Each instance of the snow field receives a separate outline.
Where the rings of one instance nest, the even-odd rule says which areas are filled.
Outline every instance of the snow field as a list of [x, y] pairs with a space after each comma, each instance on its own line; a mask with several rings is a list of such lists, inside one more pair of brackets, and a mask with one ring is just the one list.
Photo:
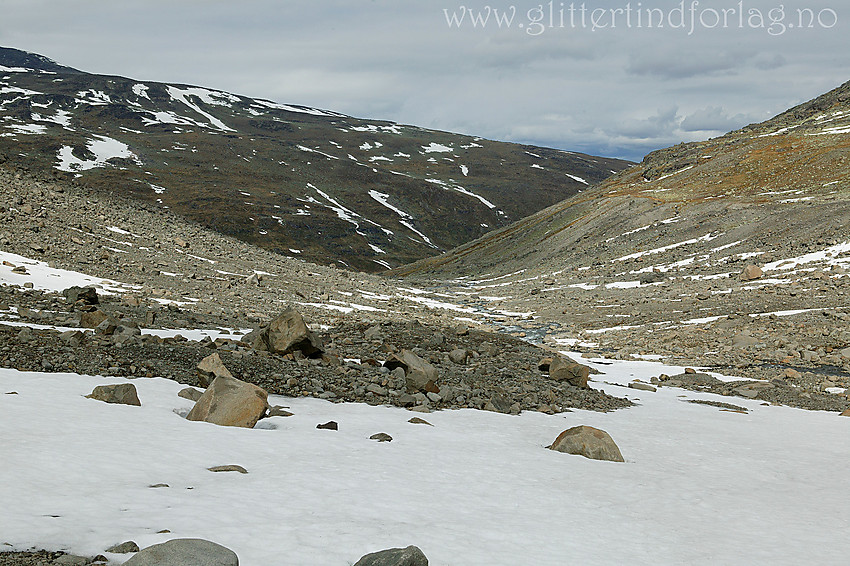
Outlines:
[[[177, 537], [202, 536], [234, 549], [245, 566], [285, 559], [289, 564], [346, 565], [373, 550], [416, 543], [435, 565], [534, 564], [764, 564], [841, 563], [850, 545], [836, 534], [848, 528], [850, 498], [840, 489], [850, 445], [845, 429], [850, 422], [831, 414], [776, 407], [736, 398], [734, 403], [751, 409], [746, 415], [683, 402], [680, 397], [721, 400], [719, 396], [662, 388], [656, 394], [622, 388], [631, 379], [681, 371], [650, 362], [605, 362], [592, 386], [637, 400], [638, 406], [606, 414], [580, 411], [551, 416], [535, 413], [513, 416], [470, 410], [446, 411], [424, 415], [396, 408], [272, 397], [270, 403], [286, 405], [295, 417], [264, 419], [253, 431], [182, 420], [192, 403], [175, 395], [183, 385], [159, 378], [134, 380], [143, 407], [111, 405], [83, 398], [94, 386], [124, 379], [0, 370], [0, 418], [4, 431], [0, 497], [11, 512], [0, 516], [4, 540], [19, 548], [40, 546], [96, 555], [111, 544], [131, 539], [144, 546]], [[624, 464], [594, 461], [544, 450], [562, 430], [580, 424], [595, 426], [610, 432], [628, 461]], [[208, 466], [242, 464], [250, 474], [208, 472]], [[337, 420], [340, 431], [316, 430], [316, 423]], [[392, 435], [391, 444], [367, 440], [378, 431]], [[424, 417], [435, 427], [407, 423], [412, 416]]]

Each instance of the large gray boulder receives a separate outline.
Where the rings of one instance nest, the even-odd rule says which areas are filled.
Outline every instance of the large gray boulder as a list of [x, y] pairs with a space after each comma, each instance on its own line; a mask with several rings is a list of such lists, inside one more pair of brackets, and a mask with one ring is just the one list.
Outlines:
[[549, 449], [570, 454], [579, 455], [592, 459], [620, 462], [624, 461], [619, 449], [607, 432], [589, 426], [581, 425], [562, 432], [556, 439]]
[[141, 405], [135, 386], [129, 382], [123, 384], [103, 385], [95, 387], [91, 394], [85, 397], [109, 403], [130, 405], [137, 406]]
[[399, 367], [404, 371], [405, 377], [405, 385], [410, 392], [428, 392], [439, 393], [439, 389], [436, 384], [439, 377], [438, 371], [435, 367], [425, 360], [408, 350], [403, 350], [399, 353], [393, 354], [383, 365], [392, 371]]
[[236, 554], [227, 548], [212, 542], [201, 539], [174, 539], [164, 543], [153, 545], [142, 550], [125, 562], [125, 566], [238, 566], [239, 562]]
[[323, 351], [323, 345], [321, 339], [309, 330], [300, 313], [289, 307], [255, 334], [254, 348], [258, 350], [281, 354], [287, 354], [298, 350], [308, 357], [320, 357]]
[[248, 428], [253, 428], [259, 419], [263, 417], [268, 406], [267, 401], [268, 394], [264, 389], [232, 377], [221, 376], [216, 378], [201, 396], [187, 416], [187, 420], [198, 421], [204, 421], [223, 426], [234, 426]]
[[566, 381], [575, 386], [583, 388], [588, 388], [588, 382], [590, 371], [589, 367], [562, 356], [555, 356], [549, 366], [549, 373], [550, 379], [557, 381]]
[[411, 545], [405, 548], [394, 548], [368, 554], [362, 557], [354, 566], [428, 566], [428, 560], [419, 548]]

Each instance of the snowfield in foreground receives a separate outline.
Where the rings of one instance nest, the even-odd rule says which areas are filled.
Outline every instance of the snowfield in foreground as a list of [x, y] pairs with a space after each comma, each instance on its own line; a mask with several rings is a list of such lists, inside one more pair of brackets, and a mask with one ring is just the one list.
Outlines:
[[[331, 403], [317, 399], [270, 397], [270, 404], [286, 405], [295, 416], [263, 419], [253, 431], [183, 420], [192, 403], [176, 396], [182, 385], [162, 378], [134, 379], [143, 406], [112, 405], [84, 398], [96, 385], [125, 382], [120, 378], [34, 373], [0, 369], [0, 502], [0, 544], [7, 550], [39, 547], [95, 556], [114, 544], [134, 539], [141, 547], [179, 537], [202, 537], [234, 549], [244, 566], [271, 564], [347, 566], [369, 551], [417, 544], [435, 566], [605, 564], [843, 564], [850, 552], [850, 495], [846, 488], [846, 465], [850, 458], [850, 420], [834, 413], [812, 412], [668, 388], [652, 393], [623, 388], [629, 381], [682, 370], [639, 361], [591, 364], [605, 372], [590, 385], [637, 401], [636, 407], [606, 414], [578, 411], [551, 416], [534, 412], [515, 416], [471, 410], [445, 411], [424, 415], [390, 407]], [[543, 449], [563, 430], [582, 423], [607, 430], [618, 444], [627, 463], [595, 461]], [[683, 399], [725, 400], [750, 409], [747, 415], [689, 403]], [[209, 466], [241, 464], [249, 474], [209, 472]], [[370, 434], [390, 433], [392, 443], [369, 441]], [[329, 419], [339, 422], [339, 431], [315, 429]], [[412, 416], [422, 417], [435, 426], [407, 423]], [[108, 555], [120, 563], [130, 555]]]

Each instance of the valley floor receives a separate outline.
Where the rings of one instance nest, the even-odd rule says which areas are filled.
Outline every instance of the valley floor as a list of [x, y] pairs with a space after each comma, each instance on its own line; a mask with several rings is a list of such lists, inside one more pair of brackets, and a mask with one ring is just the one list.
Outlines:
[[[842, 482], [850, 445], [846, 434], [850, 361], [846, 294], [849, 245], [828, 241], [808, 256], [773, 257], [760, 280], [740, 281], [747, 252], [726, 248], [673, 267], [663, 251], [607, 265], [540, 266], [534, 271], [416, 282], [344, 272], [266, 253], [149, 210], [0, 171], [8, 199], [0, 204], [0, 419], [3, 461], [0, 467], [0, 550], [51, 549], [124, 562], [104, 550], [129, 539], [143, 546], [178, 537], [204, 537], [234, 549], [245, 566], [271, 563], [347, 565], [375, 549], [416, 544], [435, 565], [514, 564], [754, 564], [843, 563], [850, 547], [842, 535], [850, 525], [850, 501]], [[237, 376], [265, 387], [293, 416], [264, 418], [254, 429], [226, 428], [182, 419], [192, 404], [176, 392], [197, 382], [195, 365], [213, 350]], [[240, 338], [290, 304], [300, 309], [334, 354], [321, 362], [253, 352]], [[417, 413], [401, 406], [403, 386], [375, 365], [405, 347], [430, 360], [441, 371], [441, 395], [417, 399]], [[124, 344], [90, 331], [75, 337], [83, 316], [57, 292], [72, 285], [96, 285], [106, 313], [138, 322], [141, 335]], [[593, 461], [544, 449], [564, 430], [583, 423], [609, 431], [627, 460], [623, 463]], [[550, 380], [538, 367], [539, 358], [561, 351], [595, 369], [589, 391]], [[99, 384], [133, 382], [143, 406], [108, 405], [85, 397]], [[0, 553], [0, 564], [49, 563], [53, 555], [18, 557]], [[209, 466], [242, 465], [248, 473], [212, 473]], [[317, 430], [316, 424], [338, 421], [339, 431]], [[379, 431], [391, 435], [392, 443], [368, 439]], [[433, 425], [409, 423], [415, 415]]]

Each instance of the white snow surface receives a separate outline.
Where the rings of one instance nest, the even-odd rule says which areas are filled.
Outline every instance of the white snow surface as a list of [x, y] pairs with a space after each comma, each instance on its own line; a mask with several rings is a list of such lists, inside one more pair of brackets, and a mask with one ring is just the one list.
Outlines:
[[368, 194], [372, 198], [382, 205], [386, 207], [394, 212], [403, 218], [409, 219], [413, 217], [406, 212], [390, 204], [388, 201], [390, 195], [374, 190], [370, 190]]
[[830, 265], [838, 265], [850, 263], [850, 245], [850, 241], [828, 247], [822, 250], [802, 255], [797, 257], [784, 259], [768, 263], [763, 266], [763, 271], [788, 270], [806, 264], [816, 262], [824, 262]]
[[[417, 544], [435, 566], [667, 564], [844, 564], [850, 545], [843, 533], [850, 525], [850, 498], [842, 487], [850, 454], [849, 419], [736, 398], [733, 403], [750, 409], [746, 415], [686, 402], [682, 399], [725, 400], [715, 395], [664, 388], [655, 393], [626, 389], [628, 381], [682, 371], [648, 361], [584, 361], [606, 373], [594, 377], [591, 386], [638, 401], [635, 407], [608, 413], [577, 411], [552, 416], [533, 412], [515, 416], [472, 410], [444, 411], [423, 415], [392, 407], [332, 403], [318, 399], [270, 397], [270, 403], [286, 406], [295, 416], [265, 419], [254, 429], [229, 428], [182, 419], [193, 403], [176, 395], [185, 386], [162, 378], [134, 379], [142, 407], [107, 404], [83, 397], [97, 385], [128, 382], [123, 378], [21, 372], [0, 368], [0, 427], [4, 430], [0, 471], [0, 531], [9, 549], [56, 548], [91, 556], [120, 541], [134, 540], [143, 547], [178, 537], [204, 537], [235, 550], [243, 566], [258, 566], [282, 560], [291, 565], [345, 566], [378, 549]], [[561, 431], [584, 423], [610, 432], [627, 460], [623, 463], [600, 462], [544, 449]], [[244, 465], [249, 474], [208, 472], [207, 467], [228, 464]], [[392, 435], [392, 443], [375, 443], [367, 438], [380, 431]], [[317, 423], [337, 420], [339, 431], [316, 430]], [[435, 426], [408, 424], [412, 416], [423, 417]], [[108, 555], [118, 563], [128, 556]]]
[[[95, 286], [100, 294], [110, 294], [125, 293], [131, 291], [135, 286], [107, 279], [100, 278], [72, 271], [49, 267], [47, 263], [12, 253], [0, 250], [0, 284], [22, 287], [27, 282], [33, 283], [33, 289], [58, 292], [72, 286]], [[12, 273], [13, 268], [2, 264], [3, 260], [17, 266], [24, 266], [27, 270], [27, 274]]]
[[188, 97], [193, 96], [198, 98], [205, 104], [223, 106], [230, 106], [218, 99], [222, 97], [232, 96], [224, 93], [220, 93], [197, 87], [182, 89], [172, 86], [168, 86], [167, 90], [172, 99], [182, 103], [207, 119], [212, 127], [224, 131], [235, 131], [220, 120], [202, 109], [196, 104], [190, 101]]
[[87, 148], [95, 155], [94, 159], [86, 160], [80, 159], [73, 155], [73, 148], [69, 146], [63, 146], [59, 151], [57, 156], [58, 162], [55, 168], [62, 171], [71, 172], [77, 172], [107, 166], [109, 160], [114, 158], [131, 159], [140, 164], [138, 157], [130, 150], [127, 144], [106, 136], [96, 135], [87, 142]]
[[13, 124], [5, 125], [5, 128], [9, 129], [18, 134], [31, 135], [37, 135], [46, 133], [47, 129], [46, 126], [39, 124]]
[[150, 99], [147, 93], [148, 89], [147, 85], [140, 83], [138, 83], [132, 86], [132, 91], [136, 96], [150, 100]]
[[699, 237], [657, 248], [644, 251], [638, 252], [614, 259], [612, 262], [623, 261], [649, 255], [661, 253], [683, 246], [701, 242], [705, 242], [713, 240], [722, 235], [710, 233], [700, 237]]
[[422, 146], [424, 153], [445, 153], [454, 151], [452, 148], [435, 142], [431, 142], [428, 146]]

